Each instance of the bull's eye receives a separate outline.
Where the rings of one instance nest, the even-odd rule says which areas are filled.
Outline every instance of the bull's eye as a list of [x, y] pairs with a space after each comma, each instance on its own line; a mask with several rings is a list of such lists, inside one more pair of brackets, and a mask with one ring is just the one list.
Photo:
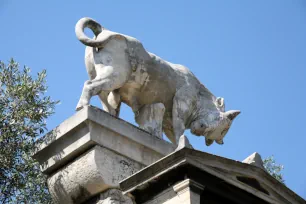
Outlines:
[[204, 126], [202, 123], [200, 127], [203, 128]]

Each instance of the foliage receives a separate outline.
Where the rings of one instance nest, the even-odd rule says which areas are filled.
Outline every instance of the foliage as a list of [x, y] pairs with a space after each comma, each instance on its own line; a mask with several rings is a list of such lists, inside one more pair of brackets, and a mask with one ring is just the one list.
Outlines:
[[276, 163], [273, 155], [268, 157], [263, 161], [265, 169], [267, 170], [269, 174], [282, 183], [285, 184], [285, 182], [283, 178], [283, 174], [281, 172], [284, 168], [284, 166]]
[[39, 72], [36, 78], [33, 78], [30, 73], [30, 69], [26, 67], [19, 69], [19, 64], [12, 59], [8, 65], [0, 61], [0, 203], [51, 203], [50, 195], [46, 186], [46, 179], [41, 173], [38, 164], [31, 157], [35, 149], [35, 142], [41, 134], [45, 132], [46, 128], [46, 123], [45, 119], [52, 115], [57, 102], [50, 99], [45, 93], [47, 89], [45, 77], [46, 77], [46, 71]]

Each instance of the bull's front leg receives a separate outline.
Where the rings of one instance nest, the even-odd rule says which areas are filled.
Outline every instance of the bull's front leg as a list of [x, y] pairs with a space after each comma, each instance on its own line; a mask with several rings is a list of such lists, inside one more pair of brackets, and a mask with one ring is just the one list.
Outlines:
[[179, 112], [181, 112], [177, 104], [174, 104], [172, 113], [173, 117], [173, 130], [175, 138], [175, 141], [172, 141], [173, 143], [177, 145], [179, 141], [180, 135], [181, 137], [184, 133], [185, 129], [185, 122], [183, 118], [181, 118]]
[[155, 104], [145, 105], [139, 110], [139, 114], [135, 117], [136, 122], [139, 124], [139, 127], [160, 138], [162, 138], [162, 127], [163, 119], [165, 111], [165, 106], [161, 103], [157, 103]]
[[184, 86], [179, 89], [176, 93], [173, 99], [172, 119], [174, 136], [175, 136], [175, 144], [177, 145], [181, 136], [183, 135], [186, 128], [186, 122], [188, 119], [190, 115], [190, 110], [192, 106], [192, 102], [193, 98], [192, 95], [192, 91], [188, 86]]

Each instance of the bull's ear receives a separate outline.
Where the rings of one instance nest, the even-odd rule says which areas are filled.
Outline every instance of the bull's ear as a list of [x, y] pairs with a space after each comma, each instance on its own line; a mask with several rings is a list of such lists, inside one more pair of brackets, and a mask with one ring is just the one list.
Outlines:
[[216, 102], [219, 108], [220, 108], [224, 110], [225, 109], [224, 98], [220, 97], [219, 96], [216, 100]]
[[210, 146], [214, 141], [214, 140], [209, 139], [205, 138], [205, 140], [206, 146]]
[[231, 110], [229, 111], [228, 111], [224, 113], [225, 117], [226, 117], [231, 120], [234, 120], [235, 117], [240, 114], [241, 111], [237, 110]]

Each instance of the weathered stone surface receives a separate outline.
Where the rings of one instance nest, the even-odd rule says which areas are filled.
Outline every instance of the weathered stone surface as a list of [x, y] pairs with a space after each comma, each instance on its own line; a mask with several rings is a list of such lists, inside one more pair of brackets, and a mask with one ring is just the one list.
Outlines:
[[204, 186], [196, 182], [189, 179], [180, 182], [168, 188], [157, 195], [153, 197], [148, 201], [143, 203], [146, 204], [200, 204], [200, 196], [203, 190], [204, 190]]
[[120, 190], [116, 189], [110, 189], [102, 193], [94, 199], [88, 202], [85, 203], [87, 204], [135, 204], [135, 202], [129, 197], [123, 194]]
[[40, 147], [33, 157], [40, 163], [43, 173], [47, 175], [49, 188], [53, 198], [58, 203], [80, 203], [110, 188], [118, 188], [119, 181], [134, 173], [144, 167], [158, 160], [164, 156], [174, 151], [174, 145], [148, 133], [99, 109], [89, 106], [87, 106], [65, 121], [43, 138], [44, 142]]
[[[174, 203], [180, 203], [179, 199], [193, 197], [193, 200], [187, 199], [188, 202], [197, 201], [201, 195], [201, 203], [258, 203], [265, 204], [269, 203], [278, 204], [304, 204], [305, 200], [296, 194], [265, 171], [260, 168], [244, 163], [225, 158], [188, 148], [184, 148], [170, 154], [120, 182], [120, 188], [125, 194], [133, 196], [137, 203], [157, 204], [166, 203], [176, 200]], [[198, 195], [192, 193], [202, 189], [201, 184], [204, 188], [203, 192]], [[197, 183], [201, 185], [191, 185]]]
[[65, 121], [43, 138], [44, 142], [33, 157], [40, 163], [43, 173], [49, 175], [57, 169], [63, 166], [71, 160], [75, 159], [82, 153], [96, 145], [99, 145], [107, 148], [122, 155], [126, 155], [130, 158], [144, 165], [148, 165], [156, 161], [166, 155], [174, 151], [175, 147], [171, 144], [150, 134], [120, 119], [116, 118], [101, 110], [90, 106], [83, 109], [70, 118]]
[[189, 148], [193, 149], [193, 148], [188, 139], [185, 135], [182, 135], [179, 140], [178, 147], [174, 150], [177, 151], [184, 148]]
[[[79, 110], [88, 105], [92, 96], [97, 95], [100, 97], [105, 111], [113, 115], [118, 115], [121, 101], [132, 108], [134, 113], [138, 113], [146, 106], [159, 103], [163, 104], [165, 108], [162, 123], [160, 120], [161, 116], [153, 117], [151, 109], [155, 114], [155, 108], [151, 108], [147, 111], [143, 111], [142, 115], [136, 120], [140, 126], [154, 134], [160, 135], [160, 129], [162, 128], [166, 135], [173, 143], [177, 144], [180, 136], [184, 133], [185, 129], [191, 129], [192, 133], [198, 136], [205, 136], [207, 140], [206, 145], [211, 145], [214, 141], [219, 144], [223, 144], [223, 138], [230, 127], [234, 118], [241, 112], [239, 111], [225, 111], [224, 99], [215, 97], [192, 73], [189, 69], [184, 66], [168, 62], [153, 54], [146, 51], [141, 42], [134, 38], [129, 36], [107, 30], [94, 20], [89, 18], [81, 18], [76, 25], [76, 34], [78, 38], [83, 44], [87, 45], [85, 53], [85, 61], [86, 67], [90, 80], [85, 82], [81, 96], [76, 109]], [[91, 39], [86, 36], [84, 32], [84, 28], [89, 28], [95, 33], [95, 38]], [[151, 121], [156, 119], [156, 123]]]
[[[120, 181], [136, 172], [145, 166], [128, 158], [115, 153], [105, 148], [98, 146], [96, 146], [91, 149], [63, 168], [58, 170], [58, 171], [48, 178], [48, 187], [54, 201], [67, 204], [74, 203], [80, 203], [90, 197], [109, 188], [119, 187], [119, 181]], [[102, 202], [109, 203], [104, 201]]]
[[188, 179], [185, 180], [173, 186], [174, 191], [177, 193], [178, 201], [179, 202], [173, 202], [174, 200], [171, 202], [168, 203], [172, 203], [193, 204], [200, 204], [200, 196], [205, 187], [202, 185], [192, 180]]
[[255, 152], [252, 154], [244, 160], [241, 162], [245, 163], [255, 166], [256, 166], [264, 170], [265, 170], [263, 163], [263, 162], [259, 153]]
[[157, 104], [144, 105], [140, 110], [136, 117], [135, 118], [136, 121], [139, 125], [139, 127], [145, 130], [162, 139], [162, 123], [165, 110], [165, 106], [161, 103], [157, 103]]

